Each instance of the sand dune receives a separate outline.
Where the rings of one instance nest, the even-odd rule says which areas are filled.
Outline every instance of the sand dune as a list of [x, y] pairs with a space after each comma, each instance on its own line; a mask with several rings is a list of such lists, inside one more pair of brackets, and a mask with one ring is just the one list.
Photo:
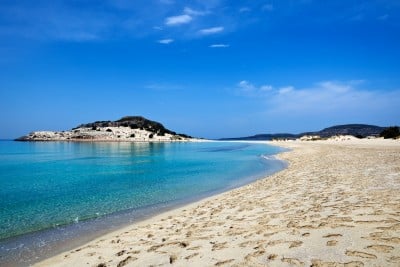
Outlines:
[[275, 143], [294, 149], [278, 156], [289, 162], [289, 168], [272, 176], [254, 183], [155, 217], [104, 236], [74, 250], [66, 252], [35, 265], [38, 266], [234, 266], [400, 266], [400, 142], [383, 140], [347, 141], [289, 142]]

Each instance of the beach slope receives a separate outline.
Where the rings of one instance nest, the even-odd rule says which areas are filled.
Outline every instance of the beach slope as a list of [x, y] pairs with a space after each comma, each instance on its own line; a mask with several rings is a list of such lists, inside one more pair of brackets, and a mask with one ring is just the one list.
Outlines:
[[290, 162], [288, 168], [267, 178], [242, 187], [160, 215], [104, 236], [74, 250], [66, 252], [37, 264], [36, 266], [159, 266], [167, 265], [182, 266], [400, 266], [400, 142], [391, 140], [350, 140], [341, 142], [327, 141], [274, 143], [293, 149], [278, 156]]

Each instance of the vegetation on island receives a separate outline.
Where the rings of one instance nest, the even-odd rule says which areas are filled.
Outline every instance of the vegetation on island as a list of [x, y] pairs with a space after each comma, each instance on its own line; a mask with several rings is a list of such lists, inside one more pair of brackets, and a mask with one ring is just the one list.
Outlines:
[[180, 140], [191, 139], [191, 136], [183, 134], [179, 134], [164, 127], [161, 123], [147, 119], [141, 116], [127, 116], [115, 121], [98, 121], [91, 123], [82, 124], [74, 128], [70, 131], [55, 132], [53, 131], [42, 131], [34, 132], [16, 139], [18, 141], [51, 141], [74, 140], [89, 140], [93, 141], [98, 140], [111, 140], [132, 139], [143, 141], [147, 138], [150, 140], [165, 140]]
[[82, 124], [78, 126], [73, 129], [84, 128], [91, 128], [93, 131], [99, 128], [110, 127], [129, 127], [132, 129], [146, 130], [154, 134], [149, 138], [153, 138], [156, 133], [159, 136], [165, 136], [165, 134], [177, 135], [181, 136], [185, 138], [190, 138], [192, 137], [184, 134], [179, 134], [166, 128], [160, 123], [155, 121], [149, 120], [141, 116], [126, 116], [116, 121], [97, 121], [92, 123]]
[[347, 124], [345, 125], [337, 125], [323, 129], [319, 131], [311, 132], [307, 132], [296, 134], [287, 133], [267, 134], [260, 134], [252, 136], [235, 138], [225, 138], [220, 140], [262, 140], [285, 139], [295, 139], [300, 138], [304, 136], [312, 136], [324, 139], [334, 136], [341, 135], [350, 135], [354, 136], [358, 138], [364, 138], [370, 136], [379, 136], [381, 132], [385, 129], [385, 127], [363, 124]]
[[390, 126], [392, 127], [388, 127], [385, 129], [380, 133], [380, 137], [382, 137], [386, 139], [395, 138], [400, 138], [400, 130], [398, 126]]

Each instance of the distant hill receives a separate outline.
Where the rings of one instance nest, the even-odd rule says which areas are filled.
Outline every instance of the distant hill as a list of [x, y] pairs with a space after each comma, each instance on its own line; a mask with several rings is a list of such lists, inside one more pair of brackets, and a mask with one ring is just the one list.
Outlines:
[[243, 140], [247, 140], [251, 141], [251, 140], [255, 141], [270, 140], [280, 138], [285, 138], [294, 139], [298, 137], [299, 136], [295, 134], [283, 133], [279, 133], [275, 134], [259, 134], [252, 136], [245, 137], [229, 138], [222, 138], [218, 140], [228, 141]]
[[380, 134], [386, 127], [382, 127], [373, 125], [361, 124], [349, 124], [345, 125], [338, 125], [326, 128], [322, 130], [314, 132], [306, 132], [298, 134], [283, 133], [271, 134], [258, 134], [253, 136], [233, 138], [223, 138], [219, 140], [267, 140], [287, 138], [288, 139], [295, 139], [305, 135], [318, 135], [322, 137], [329, 137], [337, 135], [349, 135], [366, 137], [367, 136], [376, 136]]
[[382, 127], [373, 125], [359, 124], [348, 124], [346, 125], [339, 125], [330, 127], [314, 133], [316, 135], [318, 135], [322, 137], [330, 137], [336, 135], [345, 135], [362, 136], [362, 137], [379, 135], [386, 127]]
[[112, 127], [129, 127], [132, 129], [138, 129], [147, 130], [154, 133], [159, 133], [163, 134], [167, 133], [175, 135], [176, 133], [172, 131], [167, 129], [160, 123], [155, 121], [149, 120], [141, 116], [125, 116], [118, 120], [114, 121], [97, 121], [92, 123], [82, 124], [72, 129], [73, 130], [80, 128], [92, 128], [96, 131], [96, 128]]
[[91, 123], [82, 124], [69, 131], [39, 131], [33, 132], [25, 136], [20, 137], [15, 141], [131, 141], [146, 142], [153, 141], [157, 142], [168, 141], [188, 141], [193, 138], [184, 134], [179, 134], [164, 127], [161, 123], [144, 118], [140, 116], [127, 116], [115, 121], [98, 121]]

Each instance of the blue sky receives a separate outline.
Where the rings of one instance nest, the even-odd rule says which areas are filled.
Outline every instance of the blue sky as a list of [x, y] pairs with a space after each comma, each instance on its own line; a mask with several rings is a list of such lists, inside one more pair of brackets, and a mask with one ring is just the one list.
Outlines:
[[298, 132], [321, 129], [335, 124], [364, 123], [386, 126], [400, 123], [400, 2], [396, 0], [337, 1], [325, 0], [272, 0], [232, 1], [213, 0], [191, 1], [157, 0], [92, 0], [88, 1], [70, 0], [1, 0], [0, 8], [0, 138], [14, 138], [34, 130], [67, 130], [79, 124], [99, 120], [114, 120], [126, 115], [141, 115], [161, 122], [170, 129], [196, 136], [210, 138], [243, 136], [261, 133]]

